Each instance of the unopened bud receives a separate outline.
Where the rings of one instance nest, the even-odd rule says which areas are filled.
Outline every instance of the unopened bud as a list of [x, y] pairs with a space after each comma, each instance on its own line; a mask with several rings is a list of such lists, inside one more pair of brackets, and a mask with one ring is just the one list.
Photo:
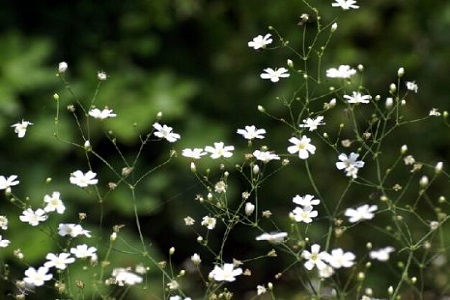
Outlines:
[[426, 187], [428, 185], [429, 181], [428, 177], [426, 176], [422, 176], [422, 177], [419, 182], [419, 185], [422, 187]]
[[399, 68], [397, 73], [398, 77], [402, 77], [404, 74], [404, 68], [402, 67], [400, 68]]
[[263, 107], [264, 106], [258, 105], [257, 109], [259, 110], [257, 111], [264, 112], [265, 112], [265, 108]]
[[196, 166], [194, 162], [191, 162], [190, 164], [190, 168], [191, 172], [196, 173]]
[[391, 83], [389, 87], [389, 91], [392, 93], [396, 92], [397, 88], [395, 84], [393, 83]]
[[294, 66], [294, 64], [292, 60], [290, 59], [288, 59], [287, 62], [287, 66], [291, 68], [295, 67]]
[[406, 153], [408, 149], [407, 145], [403, 145], [401, 148], [401, 154], [405, 154]]
[[259, 173], [260, 169], [258, 165], [256, 164], [255, 164], [252, 169], [253, 174], [255, 174], [255, 175]]
[[335, 32], [336, 31], [338, 26], [336, 22], [332, 24], [331, 28], [331, 32]]
[[393, 106], [393, 99], [392, 97], [388, 97], [386, 100], [385, 105], [386, 109], [391, 109]]
[[251, 204], [253, 203], [247, 202], [245, 205], [244, 211], [245, 209], [245, 214], [248, 216], [252, 215], [255, 209], [255, 205]]
[[172, 255], [174, 254], [175, 250], [174, 246], [173, 248], [172, 246], [169, 250], [169, 254]]
[[435, 167], [435, 171], [437, 174], [441, 172], [443, 168], [443, 162], [438, 162]]
[[58, 73], [62, 74], [62, 73], [66, 72], [66, 71], [68, 68], [68, 64], [65, 62], [60, 62], [58, 66]]

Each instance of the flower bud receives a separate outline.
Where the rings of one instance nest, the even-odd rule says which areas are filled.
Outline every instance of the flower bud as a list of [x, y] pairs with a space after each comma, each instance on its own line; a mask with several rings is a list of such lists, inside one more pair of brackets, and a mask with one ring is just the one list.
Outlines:
[[265, 112], [265, 108], [263, 107], [264, 106], [258, 105], [257, 109], [259, 110], [257, 111], [264, 112]]
[[56, 92], [53, 96], [53, 98], [56, 102], [57, 101], [59, 100], [59, 96]]
[[190, 169], [192, 173], [196, 173], [196, 166], [194, 162], [191, 162], [190, 165]]
[[438, 162], [435, 167], [435, 173], [437, 174], [441, 172], [443, 168], [443, 162]]
[[68, 64], [65, 62], [60, 62], [58, 66], [58, 73], [62, 74], [62, 73], [66, 72], [66, 71], [68, 68]]
[[399, 68], [397, 73], [398, 77], [402, 77], [404, 74], [404, 68], [402, 67], [400, 68]]
[[245, 214], [248, 216], [252, 215], [255, 209], [255, 205], [251, 204], [253, 203], [247, 202], [245, 205], [244, 211], [245, 209]]
[[169, 254], [172, 255], [174, 254], [175, 250], [174, 246], [173, 248], [172, 246], [169, 250]]
[[396, 92], [397, 88], [395, 84], [393, 83], [391, 83], [389, 87], [389, 91], [392, 93]]
[[288, 59], [287, 62], [287, 66], [291, 68], [294, 68], [294, 64], [292, 60], [290, 59]]
[[253, 174], [257, 175], [259, 173], [260, 169], [258, 165], [256, 164], [255, 164], [252, 169]]
[[335, 32], [336, 31], [338, 26], [336, 22], [332, 24], [331, 28], [331, 32]]
[[407, 145], [403, 145], [401, 148], [401, 154], [405, 154], [406, 153], [408, 149]]
[[427, 176], [422, 176], [422, 177], [419, 182], [419, 184], [422, 188], [427, 186], [429, 182], [429, 180]]
[[386, 100], [385, 105], [386, 109], [391, 109], [393, 106], [393, 99], [392, 97], [388, 97]]

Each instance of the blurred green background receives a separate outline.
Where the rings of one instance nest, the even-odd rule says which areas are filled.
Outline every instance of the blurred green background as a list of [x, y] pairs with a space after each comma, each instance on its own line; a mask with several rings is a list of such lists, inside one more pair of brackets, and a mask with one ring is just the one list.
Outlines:
[[[273, 26], [296, 48], [299, 44], [304, 26], [314, 28], [312, 24], [298, 25], [302, 13], [312, 13], [301, 1], [237, 0], [219, 0], [47, 1], [3, 1], [0, 13], [0, 175], [18, 174], [21, 184], [13, 190], [22, 198], [29, 197], [34, 208], [40, 205], [43, 195], [54, 190], [60, 191], [68, 209], [63, 221], [77, 223], [78, 212], [88, 212], [85, 228], [108, 235], [113, 224], [127, 224], [123, 234], [139, 247], [134, 231], [134, 219], [129, 190], [120, 188], [106, 198], [102, 213], [104, 220], [103, 228], [95, 228], [101, 213], [91, 208], [96, 196], [69, 185], [69, 173], [77, 169], [88, 170], [83, 152], [54, 139], [55, 93], [61, 96], [60, 137], [82, 144], [76, 125], [65, 107], [76, 102], [55, 75], [59, 61], [65, 61], [70, 65], [66, 77], [80, 102], [88, 105], [97, 85], [96, 72], [103, 69], [110, 76], [102, 85], [96, 100], [96, 107], [110, 106], [119, 116], [115, 119], [91, 123], [93, 148], [120, 170], [122, 166], [106, 132], [111, 131], [125, 157], [132, 159], [141, 144], [139, 135], [149, 132], [159, 110], [165, 114], [161, 122], [172, 126], [183, 138], [173, 146], [163, 142], [151, 143], [144, 150], [139, 166], [141, 173], [168, 158], [170, 148], [201, 147], [220, 140], [244, 149], [246, 143], [235, 133], [237, 128], [252, 124], [269, 130], [267, 143], [271, 149], [285, 154], [289, 134], [285, 127], [258, 112], [257, 105], [262, 105], [275, 114], [282, 116], [286, 111], [275, 97], [290, 95], [298, 83], [294, 76], [275, 85], [258, 77], [263, 68], [281, 66], [292, 56], [286, 49], [275, 51], [255, 51], [246, 45], [255, 35], [268, 33], [268, 26]], [[378, 0], [360, 1], [361, 9], [349, 12], [331, 8], [329, 1], [314, 1], [326, 23], [336, 19], [339, 26], [324, 57], [324, 69], [344, 64], [365, 66], [364, 85], [374, 94], [387, 95], [389, 83], [396, 82], [397, 68], [405, 67], [405, 80], [417, 81], [420, 93], [410, 96], [406, 110], [410, 117], [423, 117], [433, 107], [449, 111], [450, 34], [450, 5], [449, 1]], [[183, 218], [189, 214], [199, 220], [206, 212], [193, 200], [196, 193], [205, 192], [189, 172], [189, 161], [178, 157], [173, 163], [148, 177], [137, 190], [137, 199], [145, 237], [151, 242], [153, 255], [162, 259], [172, 245], [178, 249], [174, 258], [180, 265], [195, 252], [205, 254], [200, 247], [190, 247], [196, 237], [185, 228]], [[418, 125], [400, 132], [392, 144], [393, 152], [406, 143], [418, 161], [449, 161], [449, 130], [436, 118], [425, 127]], [[279, 177], [268, 182], [263, 194], [267, 209], [290, 211], [292, 195], [311, 193], [301, 164], [294, 164]], [[40, 264], [43, 256], [53, 246], [45, 240], [46, 234], [10, 218], [10, 231], [3, 236], [13, 241], [9, 250], [0, 250], [0, 257], [12, 264], [21, 265], [11, 255], [12, 250], [21, 247], [31, 265]], [[233, 289], [242, 294], [253, 289], [257, 285], [271, 280], [284, 265], [276, 263]], [[229, 242], [228, 259], [247, 253], [262, 253], [235, 236]], [[18, 140], [10, 126], [23, 118], [34, 123], [24, 140]], [[108, 181], [116, 180], [100, 161], [93, 159], [93, 169], [99, 173], [101, 189], [105, 189]], [[333, 174], [323, 173], [316, 178], [326, 195], [334, 192], [328, 184]], [[16, 215], [21, 211], [2, 200], [1, 214]], [[320, 157], [315, 158], [321, 168], [334, 163], [335, 157]], [[140, 259], [138, 255], [119, 258], [120, 264], [133, 265]], [[280, 289], [287, 299], [294, 298], [287, 279]], [[243, 187], [235, 176], [234, 198], [238, 199]], [[50, 218], [48, 226], [57, 226], [63, 217]], [[2, 282], [5, 295], [14, 290], [12, 286]], [[136, 298], [155, 299], [138, 290]], [[352, 245], [364, 249], [365, 241], [357, 245], [353, 240]], [[13, 234], [28, 243], [14, 241]], [[47, 177], [54, 179], [48, 184], [44, 183]], [[186, 287], [187, 292], [195, 293], [191, 287]], [[159, 285], [149, 289], [160, 290]]]

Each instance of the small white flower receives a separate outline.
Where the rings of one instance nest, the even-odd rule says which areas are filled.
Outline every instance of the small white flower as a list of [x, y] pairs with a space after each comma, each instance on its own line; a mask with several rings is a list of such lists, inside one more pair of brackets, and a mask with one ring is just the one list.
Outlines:
[[326, 124], [322, 122], [324, 118], [323, 116], [318, 116], [318, 117], [314, 119], [310, 118], [304, 119], [303, 122], [305, 124], [300, 124], [299, 127], [304, 128], [308, 128], [310, 132], [316, 130], [319, 125], [324, 125]]
[[272, 160], [280, 160], [280, 157], [277, 155], [269, 151], [265, 151], [255, 150], [253, 153], [253, 155], [256, 159], [261, 161], [265, 163], [267, 163]]
[[265, 36], [259, 35], [253, 38], [253, 40], [248, 42], [248, 47], [250, 47], [256, 50], [259, 49], [264, 48], [271, 43], [272, 43], [271, 34], [266, 34]]
[[297, 222], [311, 223], [314, 220], [312, 219], [318, 216], [318, 211], [314, 210], [312, 206], [308, 206], [310, 207], [296, 207], [290, 214], [291, 218], [292, 218]]
[[369, 220], [373, 218], [374, 216], [374, 212], [378, 209], [377, 205], [372, 205], [370, 206], [367, 204], [360, 206], [355, 209], [351, 208], [346, 209], [345, 213], [345, 216], [349, 217], [349, 222], [351, 223], [355, 223], [364, 220]]
[[107, 76], [106, 72], [102, 71], [98, 71], [97, 76], [98, 80], [103, 81], [105, 81], [106, 80], [108, 76]]
[[358, 9], [359, 7], [360, 6], [356, 5], [355, 6], [356, 2], [355, 0], [335, 0], [334, 4], [333, 2], [332, 5], [334, 7], [340, 7], [344, 10], [353, 9]]
[[211, 217], [207, 216], [204, 216], [202, 219], [201, 225], [204, 226], [205, 226], [210, 230], [214, 229], [216, 225], [216, 218]]
[[330, 265], [326, 265], [323, 269], [319, 269], [319, 277], [322, 278], [327, 278], [331, 277], [334, 273], [334, 269]]
[[61, 236], [66, 236], [68, 235], [72, 237], [76, 237], [78, 236], [83, 235], [89, 238], [91, 237], [90, 232], [84, 229], [83, 228], [80, 224], [76, 224], [61, 223], [58, 227], [58, 234]]
[[20, 220], [25, 223], [29, 223], [32, 226], [36, 226], [41, 222], [47, 220], [47, 216], [44, 210], [39, 208], [35, 211], [34, 211], [30, 208], [29, 208], [24, 211], [23, 211], [21, 216], [19, 216]]
[[346, 176], [350, 176], [354, 178], [358, 177], [357, 176], [358, 170], [359, 169], [363, 167], [365, 163], [362, 161], [357, 161], [359, 154], [353, 152], [352, 151], [348, 157], [345, 153], [341, 153], [338, 157], [339, 161], [341, 162], [336, 162], [336, 165], [337, 169], [346, 171]]
[[296, 137], [291, 137], [288, 141], [295, 145], [287, 147], [288, 152], [292, 154], [298, 153], [300, 159], [306, 159], [308, 158], [310, 154], [314, 154], [316, 149], [316, 147], [310, 143], [311, 139], [306, 137], [304, 134], [300, 140]]
[[18, 176], [16, 175], [12, 175], [6, 178], [5, 176], [0, 176], [0, 190], [4, 190], [16, 185], [20, 183], [18, 182], [20, 181], [16, 180]]
[[394, 247], [388, 246], [387, 247], [376, 250], [371, 251], [369, 252], [369, 256], [371, 259], [375, 259], [381, 261], [388, 261], [391, 253], [395, 251]]
[[354, 265], [354, 263], [355, 255], [351, 252], [345, 252], [340, 248], [336, 249], [333, 249], [330, 254], [327, 258], [326, 260], [334, 269], [338, 269], [342, 267], [347, 268], [348, 268]]
[[324, 251], [320, 252], [320, 245], [314, 243], [311, 247], [311, 251], [305, 250], [301, 253], [302, 257], [307, 260], [304, 264], [305, 268], [308, 270], [312, 270], [315, 266], [320, 270], [324, 269], [327, 266], [325, 262], [326, 262], [329, 256], [329, 254], [328, 253]]
[[413, 81], [414, 82], [408, 81], [406, 83], [406, 88], [409, 90], [415, 92], [413, 93], [417, 93], [418, 91], [418, 85]]
[[113, 111], [112, 109], [108, 109], [106, 106], [103, 110], [97, 109], [99, 108], [94, 108], [90, 109], [88, 113], [89, 115], [90, 116], [96, 119], [100, 119], [103, 120], [108, 118], [112, 118], [117, 116]]
[[75, 258], [71, 257], [69, 253], [61, 253], [57, 255], [56, 255], [52, 253], [48, 253], [46, 256], [47, 262], [43, 265], [48, 268], [54, 267], [58, 269], [62, 270], [66, 269], [67, 265], [72, 263], [75, 262]]
[[176, 133], [172, 132], [173, 128], [166, 125], [161, 125], [157, 122], [153, 124], [153, 126], [156, 130], [154, 133], [155, 136], [166, 139], [167, 141], [172, 143], [180, 139], [180, 135]]
[[190, 149], [192, 148], [187, 148], [182, 150], [182, 156], [194, 159], [200, 159], [201, 157], [202, 156], [207, 154], [202, 148], [198, 148]]
[[303, 197], [297, 195], [293, 198], [293, 202], [301, 206], [306, 207], [311, 207], [320, 204], [320, 200], [318, 199], [314, 199], [314, 196], [309, 194], [307, 194]]
[[0, 215], [0, 228], [3, 230], [7, 230], [8, 228], [8, 222], [9, 224], [7, 217], [2, 215]]
[[2, 235], [0, 235], [0, 247], [3, 248], [7, 247], [10, 243], [10, 241], [6, 239], [3, 239]]
[[117, 285], [122, 286], [127, 285], [129, 286], [137, 284], [142, 282], [143, 280], [144, 279], [140, 276], [124, 268], [116, 268], [114, 269], [113, 270], [112, 275], [115, 279]]
[[201, 263], [201, 259], [199, 254], [195, 253], [191, 256], [191, 261], [192, 261], [194, 265], [199, 265]]
[[68, 68], [68, 64], [65, 62], [60, 62], [58, 65], [58, 73], [62, 74], [62, 73], [66, 72], [66, 71]]
[[232, 156], [233, 155], [232, 151], [234, 150], [234, 146], [225, 146], [223, 142], [214, 142], [214, 147], [210, 146], [206, 146], [204, 150], [209, 153], [211, 158], [216, 159], [222, 157], [228, 158]]
[[95, 178], [97, 174], [89, 170], [88, 172], [84, 173], [82, 171], [78, 170], [70, 174], [70, 183], [76, 185], [80, 187], [86, 187], [89, 185], [94, 185], [98, 183], [98, 180], [96, 179]]
[[267, 290], [264, 286], [260, 285], [258, 285], [257, 288], [257, 295], [265, 294], [267, 291]]
[[246, 201], [244, 210], [246, 215], [248, 216], [252, 215], [255, 209], [255, 205], [249, 202], [247, 202]]
[[49, 195], [45, 195], [44, 198], [44, 202], [47, 203], [44, 209], [46, 212], [50, 212], [55, 211], [59, 214], [63, 214], [65, 210], [65, 206], [60, 198], [60, 193], [56, 191], [54, 192], [53, 192], [51, 196]]
[[264, 134], [266, 134], [266, 130], [264, 129], [255, 129], [257, 128], [253, 125], [251, 126], [245, 126], [245, 129], [238, 129], [237, 132], [238, 134], [242, 135], [245, 139], [250, 140], [252, 140], [256, 138], [258, 139], [262, 139], [264, 138]]
[[35, 286], [40, 286], [44, 285], [45, 281], [49, 281], [54, 276], [51, 274], [47, 274], [50, 270], [46, 267], [40, 267], [37, 271], [34, 267], [29, 267], [25, 272], [25, 278], [23, 279], [25, 283]]
[[287, 69], [283, 67], [276, 69], [268, 68], [264, 69], [264, 72], [266, 73], [261, 73], [260, 76], [263, 79], [268, 79], [273, 82], [278, 82], [280, 78], [286, 78], [290, 76]]
[[278, 244], [283, 242], [288, 235], [288, 233], [286, 232], [275, 232], [271, 233], [264, 233], [256, 237], [256, 240], [259, 241], [267, 241], [274, 244]]
[[429, 113], [429, 116], [441, 116], [441, 113], [437, 110], [439, 109], [433, 108], [432, 108]]
[[231, 282], [235, 281], [235, 277], [242, 274], [242, 272], [243, 272], [241, 268], [237, 268], [235, 269], [233, 264], [231, 263], [226, 263], [221, 267], [216, 265], [213, 270], [209, 273], [209, 277], [212, 278], [217, 281], [224, 281]]
[[348, 65], [340, 65], [337, 69], [335, 68], [331, 68], [326, 71], [326, 76], [330, 78], [340, 78], [345, 79], [349, 78], [355, 74], [356, 74], [356, 70], [352, 68]]
[[369, 95], [363, 95], [359, 92], [352, 92], [352, 96], [346, 95], [342, 96], [349, 101], [347, 101], [348, 103], [357, 104], [361, 103], [365, 104], [370, 103], [370, 99], [373, 98]]
[[25, 135], [27, 131], [28, 126], [30, 126], [34, 124], [28, 121], [22, 120], [22, 121], [12, 125], [10, 126], [14, 128], [14, 132], [17, 134], [19, 138], [23, 138]]
[[184, 218], [185, 225], [187, 226], [191, 226], [195, 224], [195, 221], [192, 217], [188, 216]]
[[70, 253], [74, 254], [77, 258], [85, 258], [87, 257], [96, 258], [96, 253], [97, 249], [94, 247], [89, 247], [85, 244], [81, 244], [83, 245], [79, 245], [70, 249]]
[[409, 155], [405, 157], [404, 160], [405, 165], [413, 165], [415, 162], [415, 160], [413, 156], [411, 155]]

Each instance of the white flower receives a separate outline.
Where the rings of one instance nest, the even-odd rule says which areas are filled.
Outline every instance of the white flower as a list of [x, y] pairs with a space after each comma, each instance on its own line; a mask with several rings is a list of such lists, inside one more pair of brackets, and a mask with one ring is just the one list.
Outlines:
[[345, 216], [349, 217], [349, 222], [352, 223], [358, 222], [362, 220], [369, 220], [373, 218], [374, 216], [373, 212], [374, 212], [378, 209], [377, 205], [372, 205], [370, 206], [367, 204], [360, 206], [355, 209], [351, 208], [346, 209], [345, 213]]
[[11, 125], [11, 127], [14, 127], [14, 132], [19, 136], [17, 137], [22, 138], [25, 136], [28, 126], [33, 125], [31, 122], [22, 120], [21, 122]]
[[357, 9], [360, 7], [356, 5], [355, 6], [356, 2], [355, 0], [335, 0], [334, 4], [333, 2], [332, 5], [334, 7], [340, 7], [344, 10], [353, 9]]
[[325, 262], [328, 259], [329, 255], [328, 253], [324, 251], [320, 252], [320, 245], [314, 243], [311, 247], [311, 252], [307, 250], [303, 250], [301, 254], [302, 257], [307, 260], [304, 264], [304, 265], [307, 270], [311, 270], [316, 266], [319, 270], [323, 269], [327, 266]]
[[264, 286], [260, 285], [258, 285], [257, 288], [257, 295], [259, 295], [263, 294], [267, 292], [267, 290]]
[[304, 134], [300, 140], [296, 137], [291, 137], [288, 141], [295, 145], [287, 147], [288, 152], [292, 154], [298, 153], [300, 159], [306, 159], [308, 158], [310, 154], [314, 154], [316, 149], [316, 147], [310, 143], [311, 139], [306, 137]]
[[326, 265], [323, 269], [319, 269], [319, 277], [322, 278], [327, 278], [331, 277], [334, 273], [334, 269], [330, 265]]
[[157, 122], [153, 124], [153, 126], [156, 130], [154, 133], [155, 136], [166, 139], [167, 141], [172, 143], [179, 139], [180, 139], [180, 135], [172, 132], [173, 128], [166, 125], [161, 125]]
[[29, 267], [25, 272], [25, 278], [23, 279], [25, 283], [35, 286], [40, 286], [44, 285], [45, 281], [52, 279], [53, 275], [51, 274], [47, 274], [50, 270], [46, 267], [39, 267], [38, 271], [34, 267]]
[[80, 187], [86, 187], [89, 185], [94, 185], [98, 183], [98, 180], [96, 179], [95, 178], [97, 174], [89, 170], [88, 172], [84, 173], [82, 171], [78, 170], [70, 174], [70, 183], [76, 185]]
[[249, 202], [247, 202], [246, 201], [244, 210], [246, 215], [248, 216], [252, 215], [255, 209], [255, 205]]
[[113, 111], [112, 109], [108, 109], [106, 106], [103, 110], [101, 110], [97, 108], [93, 108], [89, 110], [88, 114], [92, 117], [94, 118], [103, 120], [109, 118], [115, 117], [117, 116]]
[[271, 43], [272, 43], [271, 34], [266, 34], [265, 36], [259, 35], [253, 38], [253, 40], [248, 42], [248, 47], [250, 47], [256, 50], [262, 48], [264, 48]]
[[394, 252], [395, 249], [393, 247], [387, 246], [387, 247], [376, 250], [370, 251], [369, 256], [371, 259], [375, 259], [381, 261], [385, 261], [389, 260], [389, 257], [391, 252]]
[[192, 261], [194, 265], [199, 265], [201, 263], [201, 259], [199, 255], [196, 253], [194, 253], [191, 257], [191, 261]]
[[48, 268], [54, 267], [58, 269], [62, 270], [66, 269], [67, 265], [72, 263], [75, 262], [75, 258], [71, 257], [69, 253], [61, 253], [57, 255], [56, 255], [52, 253], [48, 253], [46, 256], [47, 262], [43, 265]]
[[432, 108], [429, 113], [429, 116], [441, 116], [441, 113], [437, 110], [439, 109], [433, 108]]
[[266, 130], [264, 129], [255, 129], [257, 128], [253, 125], [251, 126], [245, 126], [245, 129], [238, 129], [237, 132], [238, 134], [242, 135], [245, 139], [250, 140], [252, 140], [256, 138], [258, 139], [262, 139], [264, 138], [264, 134], [266, 134]]
[[273, 82], [278, 82], [280, 78], [286, 78], [290, 76], [287, 69], [283, 67], [276, 69], [268, 68], [264, 69], [264, 72], [266, 73], [261, 73], [260, 76], [263, 79], [268, 79], [272, 81]]
[[301, 206], [306, 207], [312, 207], [312, 206], [320, 204], [320, 200], [318, 199], [314, 199], [314, 196], [309, 194], [307, 194], [303, 197], [297, 195], [293, 198], [293, 202]]
[[77, 245], [79, 246], [70, 249], [70, 253], [74, 254], [77, 258], [84, 258], [88, 257], [95, 258], [97, 249], [94, 247], [89, 247], [85, 244], [81, 244], [83, 245]]
[[15, 179], [19, 176], [15, 175], [12, 175], [6, 178], [5, 176], [0, 176], [0, 190], [4, 190], [16, 185], [19, 184], [19, 181]]
[[116, 268], [114, 269], [113, 270], [112, 275], [115, 279], [116, 283], [120, 286], [128, 285], [129, 286], [137, 284], [142, 282], [143, 278], [140, 276], [124, 268]]
[[318, 117], [314, 119], [310, 118], [304, 119], [303, 122], [305, 124], [300, 124], [299, 127], [305, 128], [309, 128], [309, 131], [313, 131], [316, 130], [319, 125], [324, 125], [326, 124], [322, 122], [324, 118], [323, 116], [318, 116]]
[[10, 243], [10, 241], [6, 239], [3, 239], [2, 235], [0, 235], [0, 247], [3, 248], [7, 247]]
[[349, 252], [345, 252], [340, 248], [336, 249], [333, 249], [330, 254], [327, 258], [326, 260], [333, 268], [338, 269], [342, 267], [347, 268], [348, 268], [354, 265], [354, 262], [355, 256], [353, 253]]
[[194, 159], [200, 159], [201, 157], [202, 156], [207, 154], [202, 148], [198, 148], [190, 149], [192, 148], [187, 148], [182, 150], [182, 156]]
[[355, 74], [356, 74], [356, 70], [352, 68], [348, 65], [340, 65], [337, 69], [335, 68], [331, 68], [326, 71], [326, 76], [330, 78], [340, 78], [345, 79], [349, 78]]
[[370, 99], [373, 98], [369, 95], [363, 95], [359, 92], [352, 92], [352, 96], [346, 95], [342, 96], [349, 101], [346, 102], [356, 104], [361, 103], [365, 104], [370, 103]]
[[230, 282], [235, 281], [235, 277], [242, 274], [242, 270], [243, 269], [239, 268], [234, 269], [234, 265], [231, 263], [226, 263], [221, 267], [216, 265], [213, 270], [209, 273], [209, 277], [212, 278], [217, 281], [225, 281]]
[[205, 226], [210, 230], [214, 229], [216, 225], [216, 219], [212, 217], [206, 216], [205, 215], [202, 219], [201, 225], [204, 226]]
[[357, 161], [359, 154], [353, 152], [352, 151], [348, 157], [345, 153], [341, 153], [338, 157], [339, 161], [341, 162], [336, 162], [336, 168], [340, 170], [344, 169], [346, 172], [346, 176], [350, 176], [354, 178], [358, 177], [357, 176], [358, 170], [359, 169], [363, 167], [365, 163], [362, 161]]
[[28, 210], [23, 211], [21, 216], [19, 216], [19, 217], [22, 222], [26, 222], [30, 224], [32, 226], [36, 226], [41, 222], [45, 221], [47, 218], [47, 216], [44, 210], [39, 208], [35, 211], [34, 211], [30, 208], [26, 209]]
[[409, 155], [405, 157], [404, 160], [405, 165], [411, 165], [415, 163], [415, 160], [413, 156], [411, 155]]
[[68, 64], [65, 62], [60, 62], [58, 66], [58, 73], [62, 73], [66, 72], [66, 71], [68, 68]]
[[314, 210], [312, 206], [307, 206], [309, 207], [296, 207], [290, 214], [291, 218], [292, 218], [297, 222], [311, 223], [314, 220], [311, 218], [314, 218], [318, 216], [318, 211]]
[[278, 244], [283, 242], [288, 235], [288, 233], [286, 232], [275, 232], [271, 233], [264, 233], [256, 237], [256, 240], [259, 241], [267, 241], [274, 244]]
[[418, 91], [418, 85], [413, 81], [414, 82], [408, 81], [406, 83], [406, 88], [409, 90], [415, 92], [413, 93], [417, 93]]
[[269, 151], [265, 151], [255, 150], [253, 153], [253, 155], [256, 159], [264, 162], [265, 163], [266, 163], [272, 160], [280, 160], [280, 157], [277, 155]]
[[45, 212], [57, 211], [58, 214], [63, 214], [65, 210], [65, 206], [60, 198], [60, 193], [56, 191], [54, 192], [53, 192], [51, 196], [49, 195], [45, 195], [44, 198], [44, 202], [48, 204], [44, 207]]
[[194, 225], [195, 221], [192, 217], [188, 216], [184, 218], [184, 221], [186, 226], [190, 226]]
[[3, 230], [7, 230], [8, 228], [8, 220], [6, 216], [0, 215], [0, 228]]
[[102, 71], [98, 71], [97, 76], [98, 80], [103, 81], [105, 81], [106, 80], [108, 76], [107, 76], [106, 72]]
[[58, 233], [60, 236], [64, 236], [69, 235], [72, 237], [76, 237], [82, 235], [83, 235], [90, 238], [91, 237], [90, 232], [84, 229], [81, 225], [77, 224], [73, 224], [61, 223], [58, 227]]
[[225, 146], [223, 142], [214, 142], [214, 147], [210, 146], [206, 146], [204, 150], [209, 153], [211, 158], [216, 159], [222, 157], [228, 158], [232, 156], [233, 154], [234, 153], [230, 152], [234, 150], [234, 146]]

